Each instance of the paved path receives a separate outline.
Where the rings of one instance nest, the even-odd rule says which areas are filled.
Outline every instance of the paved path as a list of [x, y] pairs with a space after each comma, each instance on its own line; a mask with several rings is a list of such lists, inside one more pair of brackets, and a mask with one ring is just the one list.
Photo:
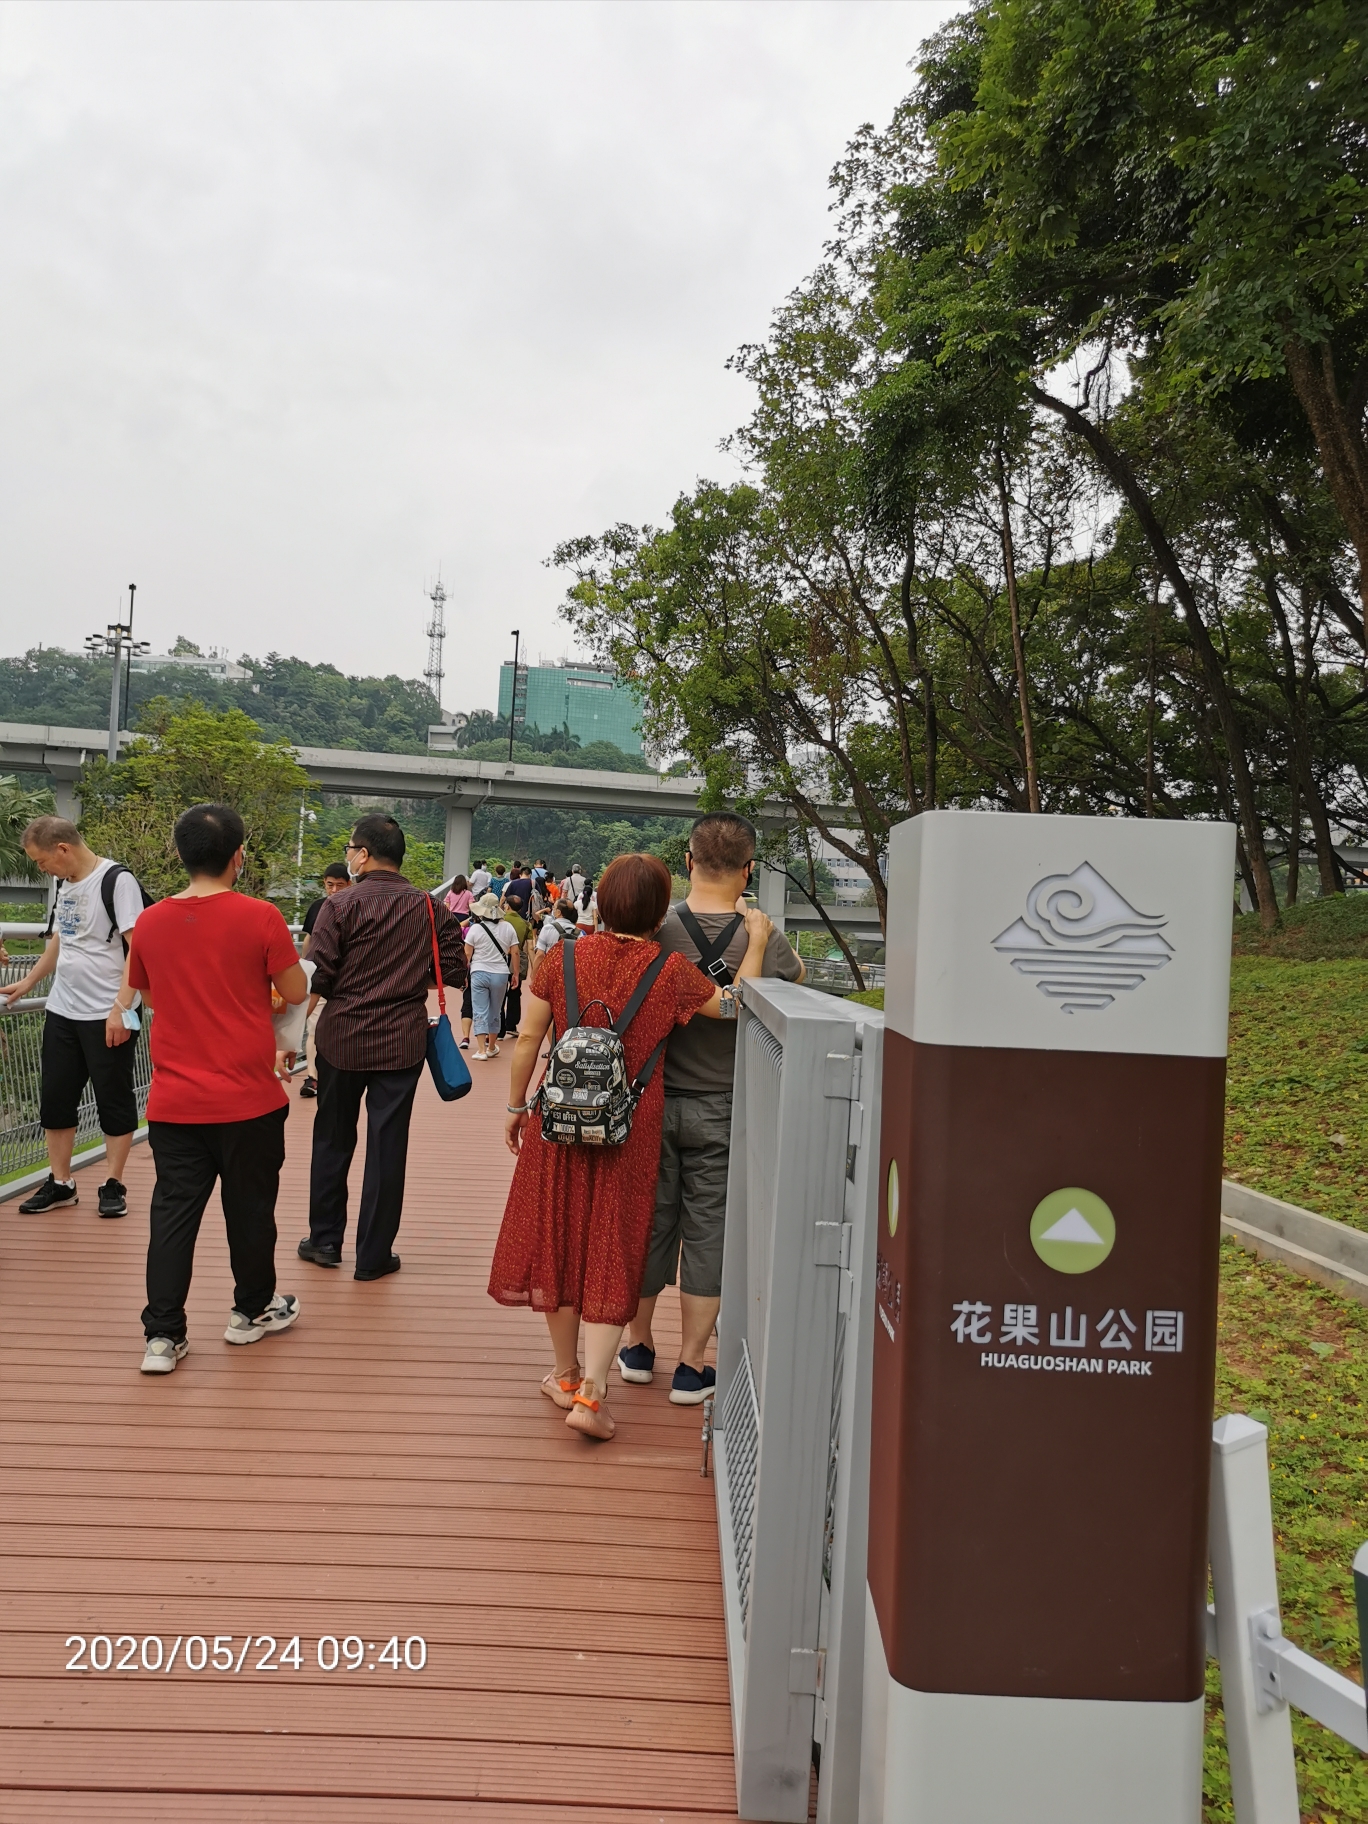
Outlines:
[[[280, 1210], [282, 1289], [298, 1292], [303, 1312], [295, 1330], [244, 1349], [221, 1342], [232, 1290], [217, 1203], [206, 1214], [190, 1307], [191, 1354], [162, 1380], [137, 1374], [151, 1157], [134, 1148], [128, 1220], [99, 1221], [94, 1208], [99, 1165], [83, 1172], [78, 1210], [31, 1219], [0, 1203], [0, 1824], [240, 1819], [254, 1800], [294, 1824], [708, 1824], [736, 1818], [713, 1487], [699, 1477], [699, 1411], [669, 1406], [664, 1385], [614, 1392], [618, 1439], [602, 1448], [571, 1435], [536, 1385], [549, 1363], [540, 1319], [493, 1306], [483, 1287], [512, 1162], [500, 1141], [506, 1069], [481, 1066], [470, 1098], [444, 1107], [424, 1081], [417, 1107], [398, 1276], [370, 1285], [293, 1259], [305, 1222], [310, 1103], [292, 1107]], [[108, 1640], [122, 1672], [66, 1671], [74, 1635], [102, 1661]], [[353, 1636], [358, 1669], [320, 1670], [319, 1642]], [[226, 1636], [233, 1670], [212, 1670], [214, 1636]], [[140, 1669], [168, 1654], [181, 1641], [170, 1672]], [[399, 1669], [379, 1658], [397, 1638]], [[297, 1636], [300, 1667], [281, 1666]]]

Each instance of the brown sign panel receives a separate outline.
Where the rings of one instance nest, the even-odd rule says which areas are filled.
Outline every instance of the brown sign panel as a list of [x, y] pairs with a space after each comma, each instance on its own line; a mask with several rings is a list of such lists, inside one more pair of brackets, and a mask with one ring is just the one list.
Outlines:
[[1214, 1369], [1225, 1060], [1221, 1058], [921, 1045], [890, 1029], [885, 1038], [869, 1559], [869, 1581], [891, 1677], [919, 1691], [1187, 1702], [1203, 1692], [1209, 1454]]

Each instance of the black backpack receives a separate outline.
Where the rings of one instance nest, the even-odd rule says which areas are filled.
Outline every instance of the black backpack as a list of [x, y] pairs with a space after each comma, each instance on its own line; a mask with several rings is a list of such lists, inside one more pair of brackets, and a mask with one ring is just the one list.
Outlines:
[[[112, 942], [116, 934], [120, 935], [125, 956], [129, 949], [127, 938], [119, 932], [114, 906], [114, 897], [117, 881], [123, 875], [131, 875], [132, 871], [122, 864], [114, 863], [103, 874], [100, 881], [100, 897], [110, 928], [106, 941]], [[134, 877], [144, 910], [157, 903]], [[45, 936], [50, 938], [55, 927], [56, 900], [46, 928]]]
[[538, 1092], [543, 1140], [561, 1144], [620, 1145], [628, 1138], [634, 1113], [664, 1049], [665, 1039], [655, 1048], [635, 1083], [628, 1083], [623, 1035], [668, 961], [663, 951], [647, 968], [618, 1020], [605, 1002], [596, 999], [588, 1004], [602, 1007], [610, 1022], [605, 1026], [582, 1024], [576, 983], [574, 943], [562, 943], [567, 1028], [551, 1047], [546, 1075]]

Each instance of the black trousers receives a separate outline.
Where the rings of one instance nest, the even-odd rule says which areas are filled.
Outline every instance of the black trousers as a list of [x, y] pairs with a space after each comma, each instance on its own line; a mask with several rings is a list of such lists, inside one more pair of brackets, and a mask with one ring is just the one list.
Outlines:
[[423, 1064], [397, 1071], [352, 1071], [339, 1069], [320, 1056], [310, 1182], [310, 1237], [317, 1246], [342, 1247], [347, 1225], [348, 1176], [357, 1141], [360, 1106], [364, 1094], [367, 1114], [367, 1142], [356, 1237], [356, 1267], [364, 1272], [386, 1265], [392, 1252], [402, 1213], [410, 1117]]
[[275, 1294], [275, 1214], [280, 1169], [284, 1161], [287, 1106], [252, 1119], [225, 1123], [149, 1122], [149, 1140], [157, 1171], [151, 1203], [147, 1275], [148, 1303], [142, 1315], [145, 1335], [182, 1339], [186, 1333], [185, 1301], [191, 1284], [194, 1251], [202, 1217], [216, 1180], [219, 1184], [235, 1286], [234, 1307], [251, 1318], [260, 1315]]
[[107, 1136], [121, 1136], [135, 1131], [139, 1121], [134, 1084], [135, 1038], [113, 1048], [106, 1044], [104, 1020], [75, 1020], [48, 1011], [43, 1024], [40, 1123], [45, 1130], [61, 1130], [77, 1127], [79, 1104], [87, 1083], [92, 1082], [102, 1132]]

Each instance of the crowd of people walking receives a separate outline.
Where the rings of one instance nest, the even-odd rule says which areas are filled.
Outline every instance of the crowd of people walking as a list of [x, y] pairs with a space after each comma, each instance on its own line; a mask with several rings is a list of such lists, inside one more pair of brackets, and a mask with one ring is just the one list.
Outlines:
[[429, 1043], [428, 993], [440, 983], [463, 994], [461, 1045], [472, 1064], [496, 1061], [511, 1038], [505, 1140], [517, 1160], [490, 1268], [489, 1296], [543, 1314], [553, 1359], [540, 1389], [587, 1438], [611, 1439], [610, 1376], [645, 1385], [655, 1379], [654, 1305], [663, 1288], [679, 1280], [683, 1343], [668, 1395], [677, 1404], [701, 1402], [715, 1383], [706, 1355], [719, 1313], [738, 980], [767, 973], [801, 981], [803, 964], [748, 895], [755, 863], [755, 829], [734, 812], [709, 813], [694, 822], [686, 859], [690, 891], [672, 908], [670, 870], [651, 854], [619, 855], [598, 879], [576, 864], [559, 876], [544, 862], [476, 865], [433, 895], [405, 879], [405, 834], [391, 816], [363, 815], [304, 918], [299, 946], [275, 904], [239, 893], [245, 828], [232, 806], [207, 803], [183, 812], [172, 835], [189, 884], [155, 904], [121, 863], [93, 854], [71, 822], [39, 816], [23, 835], [26, 853], [58, 885], [43, 951], [26, 975], [3, 992], [11, 1005], [51, 976], [43, 1024], [41, 1113], [51, 1169], [19, 1211], [41, 1216], [79, 1201], [72, 1160], [80, 1098], [92, 1086], [110, 1173], [97, 1191], [100, 1216], [127, 1214], [126, 1162], [138, 1120], [131, 1042], [148, 1016], [152, 1078], [146, 1113], [156, 1180], [150, 1200], [143, 1372], [170, 1374], [188, 1352], [186, 1306], [201, 1218], [218, 1185], [235, 1288], [224, 1341], [247, 1345], [296, 1324], [301, 1300], [276, 1286], [276, 1213], [289, 1103], [286, 1085], [302, 1059], [301, 1100], [313, 1100], [307, 1234], [297, 1243], [298, 1260], [328, 1270], [342, 1265], [361, 1108], [366, 1107], [366, 1147], [355, 1226], [354, 1278], [373, 1282], [397, 1272], [410, 1121]]

